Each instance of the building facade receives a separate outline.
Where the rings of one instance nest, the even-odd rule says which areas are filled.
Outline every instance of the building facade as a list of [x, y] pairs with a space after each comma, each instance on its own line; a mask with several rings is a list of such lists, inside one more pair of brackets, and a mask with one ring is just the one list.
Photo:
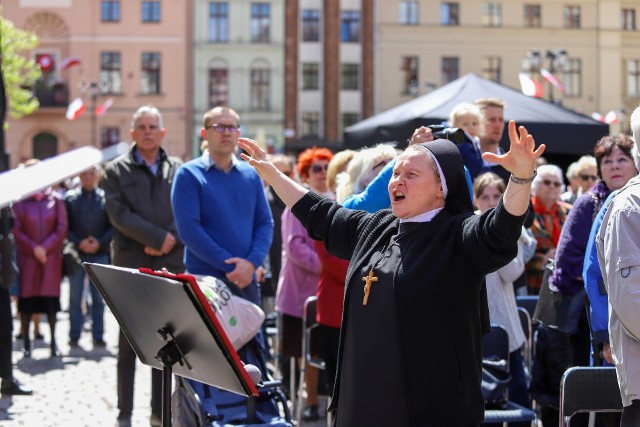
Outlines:
[[231, 107], [240, 114], [242, 135], [255, 139], [264, 147], [273, 152], [284, 150], [283, 122], [284, 112], [284, 12], [285, 0], [255, 1], [246, 0], [218, 1], [196, 0], [193, 13], [194, 28], [193, 33], [193, 94], [194, 115], [191, 125], [193, 133], [193, 151], [197, 154], [200, 140], [200, 130], [203, 125], [202, 116], [211, 108], [222, 105]]
[[[40, 102], [39, 111], [18, 120], [8, 120], [7, 147], [11, 154], [11, 166], [32, 157], [46, 158], [77, 147], [89, 145], [105, 148], [121, 141], [130, 142], [131, 116], [139, 106], [150, 104], [160, 108], [167, 133], [163, 145], [170, 154], [186, 158], [191, 157], [192, 135], [190, 124], [192, 115], [191, 89], [192, 65], [191, 57], [192, 25], [191, 1], [177, 0], [148, 1], [144, 0], [17, 0], [3, 3], [3, 15], [21, 29], [35, 32], [39, 38], [39, 45], [31, 54], [41, 67], [43, 74], [34, 91]], [[81, 100], [86, 111], [73, 120], [66, 119], [67, 108], [77, 97]]]
[[[407, 1], [376, 1], [375, 62], [375, 112], [383, 111], [449, 82], [467, 73], [474, 73], [520, 90], [519, 72], [542, 82], [545, 98], [588, 115], [599, 113], [604, 117], [608, 111], [616, 111], [621, 124], [611, 126], [612, 132], [628, 126], [628, 115], [640, 102], [640, 36], [635, 19], [640, 7], [637, 1], [586, 0], [578, 2], [560, 2], [552, 0], [520, 1], [493, 1], [469, 0], [454, 2], [436, 2], [429, 0]], [[541, 77], [545, 70], [555, 76], [565, 89], [560, 90]]]

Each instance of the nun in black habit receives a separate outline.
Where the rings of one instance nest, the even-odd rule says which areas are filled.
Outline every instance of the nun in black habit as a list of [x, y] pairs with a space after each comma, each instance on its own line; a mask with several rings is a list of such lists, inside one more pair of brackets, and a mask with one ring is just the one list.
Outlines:
[[544, 152], [544, 144], [536, 149], [533, 137], [521, 126], [518, 131], [513, 120], [509, 125], [510, 151], [503, 155], [484, 153], [484, 159], [500, 164], [512, 173], [508, 186], [498, 206], [482, 215], [474, 215], [459, 150], [448, 140], [439, 140], [409, 146], [398, 158], [388, 187], [392, 208], [371, 214], [347, 209], [304, 188], [280, 173], [267, 159], [266, 155], [254, 141], [241, 138], [239, 144], [247, 153], [242, 155], [274, 189], [305, 227], [312, 238], [323, 241], [328, 252], [350, 261], [347, 277], [337, 373], [331, 406], [337, 426], [474, 426], [484, 418], [484, 402], [481, 392], [481, 337], [489, 328], [483, 276], [507, 264], [516, 256], [517, 242], [529, 203], [530, 185], [535, 175], [535, 160]]

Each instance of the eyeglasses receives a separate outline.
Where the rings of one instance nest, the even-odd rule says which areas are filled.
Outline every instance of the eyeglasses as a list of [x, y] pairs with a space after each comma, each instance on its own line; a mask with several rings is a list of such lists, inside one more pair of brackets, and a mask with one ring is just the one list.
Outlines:
[[312, 171], [315, 173], [319, 173], [323, 171], [327, 171], [328, 167], [328, 164], [322, 165], [321, 165], [316, 164], [311, 167], [311, 171]]
[[580, 179], [583, 181], [596, 181], [598, 178], [598, 176], [596, 175], [579, 175]]
[[215, 131], [219, 133], [224, 133], [226, 129], [227, 130], [231, 133], [237, 132], [236, 131], [240, 128], [236, 125], [235, 125], [213, 124], [208, 126], [204, 129], [212, 129]]
[[542, 183], [547, 186], [553, 186], [557, 188], [559, 188], [562, 184], [559, 182], [546, 179], [541, 181], [543, 182]]

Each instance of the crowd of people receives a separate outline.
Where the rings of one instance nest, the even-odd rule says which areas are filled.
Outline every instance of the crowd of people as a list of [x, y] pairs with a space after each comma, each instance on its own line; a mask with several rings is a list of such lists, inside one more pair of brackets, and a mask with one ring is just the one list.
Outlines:
[[[60, 357], [55, 331], [63, 272], [63, 246], [72, 245], [81, 261], [192, 274], [196, 277], [212, 276], [227, 283], [233, 293], [279, 315], [279, 348], [272, 348], [261, 331], [251, 343], [252, 351], [287, 359], [294, 367], [300, 364], [304, 301], [317, 294], [318, 333], [311, 349], [327, 363], [324, 375], [308, 366], [303, 377], [306, 393], [302, 418], [308, 421], [320, 419], [318, 390], [328, 390], [336, 425], [478, 425], [483, 419], [484, 403], [480, 389], [481, 340], [491, 323], [502, 324], [508, 333], [511, 377], [509, 399], [526, 407], [537, 401], [544, 426], [558, 424], [559, 379], [568, 367], [595, 364], [621, 365], [624, 349], [609, 341], [607, 296], [597, 278], [617, 284], [614, 249], [600, 225], [633, 235], [633, 223], [610, 223], [625, 205], [613, 197], [638, 175], [633, 138], [622, 133], [604, 137], [593, 147], [593, 156], [585, 155], [564, 170], [542, 158], [545, 143], [512, 122], [505, 126], [503, 101], [493, 97], [455, 106], [447, 124], [464, 130], [465, 140], [457, 143], [435, 138], [430, 127], [417, 128], [403, 151], [391, 143], [337, 152], [315, 147], [304, 150], [296, 158], [281, 154], [269, 155], [253, 141], [240, 136], [240, 115], [229, 107], [215, 107], [202, 117], [202, 155], [184, 163], [161, 148], [165, 132], [160, 110], [143, 105], [132, 117], [130, 151], [102, 168], [97, 166], [80, 174], [76, 187], [65, 192], [51, 187], [12, 205], [18, 270], [14, 290], [24, 357], [31, 357], [32, 339], [41, 338], [39, 328], [30, 334], [32, 320], [45, 313], [50, 328], [50, 357]], [[526, 366], [521, 352], [526, 338], [517, 314], [516, 295], [538, 295], [550, 262], [554, 267], [547, 286], [566, 295], [585, 292], [591, 301], [589, 324], [586, 310], [575, 313], [577, 328], [568, 332], [539, 325], [532, 367]], [[78, 347], [84, 321], [91, 319], [93, 346], [104, 347], [104, 302], [81, 267], [69, 274], [70, 348]], [[120, 331], [117, 361], [118, 425], [131, 425], [136, 354]], [[638, 340], [626, 322], [634, 311], [621, 300], [622, 308], [612, 304], [617, 327], [610, 338]], [[1, 355], [2, 394], [31, 394], [11, 376], [11, 355]], [[161, 425], [161, 372], [153, 369], [150, 425]], [[631, 407], [622, 420], [638, 417], [638, 392], [629, 385], [624, 406]], [[620, 416], [603, 417], [603, 425], [619, 425]], [[510, 149], [499, 145], [507, 128]], [[631, 128], [640, 133], [640, 112]], [[635, 269], [633, 261], [624, 262], [622, 268]], [[611, 199], [615, 209], [604, 215]], [[596, 246], [606, 247], [609, 252], [597, 253]], [[601, 352], [592, 354], [592, 340]], [[241, 358], [251, 350], [239, 349]]]

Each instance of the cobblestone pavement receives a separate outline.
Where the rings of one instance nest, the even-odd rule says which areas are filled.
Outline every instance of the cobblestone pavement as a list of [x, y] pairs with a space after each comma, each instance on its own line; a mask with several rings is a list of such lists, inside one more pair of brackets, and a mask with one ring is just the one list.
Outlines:
[[[116, 362], [119, 325], [107, 307], [105, 311], [105, 334], [106, 348], [93, 349], [91, 334], [86, 328], [79, 342], [80, 348], [70, 349], [68, 345], [69, 317], [66, 311], [59, 312], [55, 336], [63, 357], [49, 358], [49, 326], [44, 320], [40, 327], [45, 340], [35, 341], [31, 359], [23, 359], [22, 354], [22, 342], [14, 340], [13, 348], [14, 376], [25, 385], [35, 390], [33, 396], [1, 396], [0, 401], [0, 427], [64, 427], [92, 427], [115, 426], [117, 417]], [[150, 406], [150, 376], [151, 368], [138, 362], [136, 372], [134, 411], [132, 421], [133, 426], [149, 426]], [[68, 283], [65, 279], [62, 285], [61, 304], [64, 311], [68, 303]], [[312, 423], [303, 423], [304, 427], [321, 427], [326, 425], [326, 418]], [[14, 336], [18, 329], [17, 320], [14, 324]]]

